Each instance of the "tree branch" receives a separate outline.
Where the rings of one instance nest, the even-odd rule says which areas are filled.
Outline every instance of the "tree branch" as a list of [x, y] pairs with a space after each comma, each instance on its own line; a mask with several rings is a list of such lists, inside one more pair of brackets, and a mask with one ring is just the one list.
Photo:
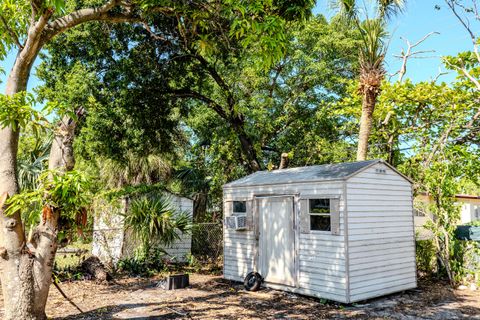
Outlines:
[[4, 25], [6, 29], [13, 39], [15, 43], [18, 47], [21, 51], [22, 50], [24, 46], [20, 43], [18, 36], [14, 31], [15, 30], [11, 29], [3, 15], [0, 14], [0, 19]]
[[195, 98], [201, 101], [206, 103], [210, 107], [221, 117], [226, 120], [229, 121], [230, 118], [226, 113], [222, 107], [222, 106], [213, 100], [205, 96], [200, 93], [190, 89], [185, 88], [183, 89], [171, 89], [165, 93], [169, 93], [173, 94], [178, 97], [184, 97]]
[[122, 2], [119, 0], [109, 0], [102, 6], [94, 8], [88, 8], [80, 9], [62, 17], [56, 19], [48, 24], [47, 28], [48, 30], [46, 40], [47, 41], [56, 35], [68, 29], [85, 22], [98, 20], [116, 22], [124, 22], [129, 21], [133, 18], [132, 14], [131, 5], [128, 3], [123, 3], [123, 7], [129, 9], [127, 14], [123, 13], [119, 14], [109, 13], [111, 9], [116, 7]]
[[463, 135], [455, 139], [454, 143], [458, 145], [458, 144], [462, 144], [467, 142], [470, 140], [474, 140], [474, 138], [478, 138], [478, 136], [480, 133], [480, 126], [475, 126], [475, 122], [479, 120], [480, 118], [480, 107], [475, 114], [472, 117], [469, 122], [462, 128], [468, 131]]
[[403, 78], [406, 73], [407, 69], [407, 65], [408, 59], [420, 54], [432, 52], [435, 52], [435, 50], [428, 50], [416, 51], [412, 52], [412, 48], [413, 49], [418, 46], [426, 40], [431, 36], [435, 34], [439, 34], [440, 33], [434, 31], [427, 34], [422, 38], [412, 45], [408, 39], [405, 39], [401, 37], [401, 39], [405, 41], [407, 45], [407, 48], [406, 53], [402, 48], [401, 55], [396, 55], [394, 56], [402, 59], [402, 65], [399, 71], [392, 75], [393, 76], [397, 74], [398, 74], [398, 81], [401, 82], [403, 81]]
[[[470, 26], [468, 20], [468, 18], [466, 22], [457, 11], [455, 7], [457, 5], [459, 5], [456, 1], [452, 0], [445, 0], [446, 3], [449, 7], [458, 20], [463, 26], [469, 34], [473, 44], [474, 52], [479, 63], [480, 63], [480, 52], [479, 54], [477, 43], [477, 39]], [[477, 16], [476, 12], [475, 15]]]
[[229, 110], [232, 114], [234, 110], [234, 105], [235, 103], [234, 98], [229, 86], [220, 75], [214, 67], [210, 65], [210, 64], [203, 56], [196, 54], [190, 54], [201, 63], [201, 64], [207, 71], [215, 81], [226, 94], [227, 98], [227, 102], [229, 109]]

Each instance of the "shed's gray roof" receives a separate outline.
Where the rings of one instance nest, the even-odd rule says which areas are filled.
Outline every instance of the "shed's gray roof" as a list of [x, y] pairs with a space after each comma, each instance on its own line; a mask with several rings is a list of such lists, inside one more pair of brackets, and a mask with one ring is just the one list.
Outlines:
[[375, 163], [384, 162], [381, 160], [371, 160], [367, 161], [351, 162], [332, 164], [318, 165], [276, 170], [272, 171], [260, 171], [231, 182], [223, 187], [251, 186], [255, 185], [280, 184], [298, 182], [333, 180], [342, 179], [352, 175], [357, 172]]

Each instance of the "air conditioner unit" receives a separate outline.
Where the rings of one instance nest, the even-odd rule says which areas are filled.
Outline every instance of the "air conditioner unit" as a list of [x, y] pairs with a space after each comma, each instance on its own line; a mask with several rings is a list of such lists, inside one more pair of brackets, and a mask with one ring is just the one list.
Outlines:
[[245, 215], [240, 215], [236, 216], [232, 216], [226, 217], [226, 222], [225, 220], [226, 227], [227, 229], [234, 230], [246, 230], [247, 228], [247, 219]]

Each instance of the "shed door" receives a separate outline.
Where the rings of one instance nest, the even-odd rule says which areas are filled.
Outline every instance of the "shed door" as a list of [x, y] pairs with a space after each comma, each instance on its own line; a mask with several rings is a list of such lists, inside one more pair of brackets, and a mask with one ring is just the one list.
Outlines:
[[268, 198], [259, 198], [259, 221], [260, 225], [259, 246], [259, 268], [260, 274], [264, 277], [266, 282], [295, 286], [294, 276], [295, 272], [294, 241], [295, 243], [294, 220], [293, 197], [270, 197]]

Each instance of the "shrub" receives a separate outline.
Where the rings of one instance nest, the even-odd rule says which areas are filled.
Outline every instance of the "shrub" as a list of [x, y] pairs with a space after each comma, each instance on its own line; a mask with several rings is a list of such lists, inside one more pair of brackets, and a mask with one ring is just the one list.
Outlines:
[[416, 253], [417, 271], [425, 275], [430, 276], [437, 272], [436, 251], [435, 245], [432, 240], [417, 240], [416, 243]]

